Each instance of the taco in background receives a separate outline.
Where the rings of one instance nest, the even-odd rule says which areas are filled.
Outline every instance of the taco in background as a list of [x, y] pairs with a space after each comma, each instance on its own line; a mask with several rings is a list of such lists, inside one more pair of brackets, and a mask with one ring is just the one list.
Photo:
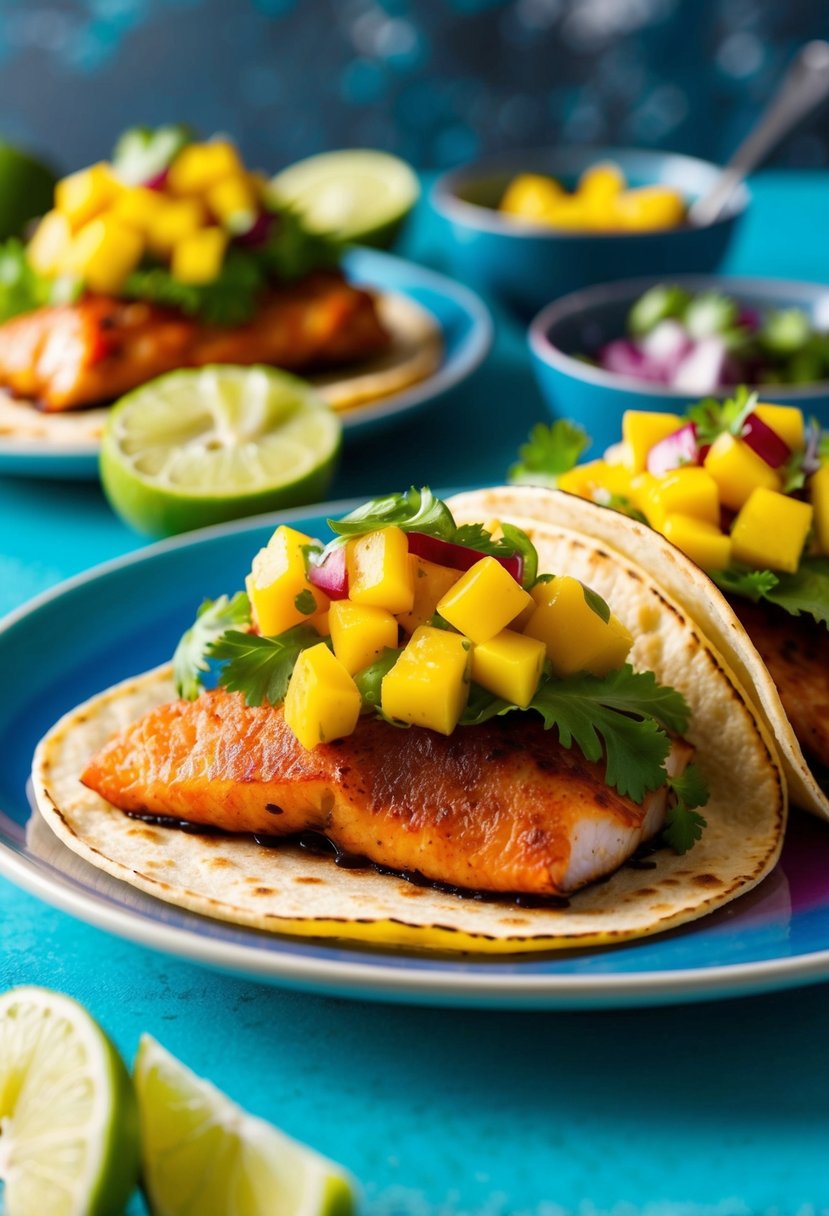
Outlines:
[[67, 715], [39, 745], [32, 774], [39, 811], [62, 841], [93, 864], [159, 898], [205, 914], [276, 932], [442, 950], [517, 952], [611, 943], [687, 923], [751, 889], [772, 869], [780, 852], [787, 795], [773, 744], [740, 685], [685, 614], [636, 564], [569, 530], [531, 525], [529, 534], [505, 521], [489, 529], [467, 513], [463, 525], [425, 489], [376, 500], [331, 525], [337, 536], [326, 545], [282, 525], [254, 559], [245, 591], [204, 605], [179, 645], [173, 665], [116, 687]]

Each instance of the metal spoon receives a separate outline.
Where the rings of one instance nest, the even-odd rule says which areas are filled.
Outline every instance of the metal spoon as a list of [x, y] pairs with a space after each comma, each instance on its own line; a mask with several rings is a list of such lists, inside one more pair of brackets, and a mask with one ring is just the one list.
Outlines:
[[695, 226], [709, 225], [718, 219], [734, 191], [744, 178], [797, 123], [829, 94], [829, 41], [814, 40], [801, 48], [757, 124], [725, 165], [711, 189], [691, 205], [688, 215], [689, 222]]

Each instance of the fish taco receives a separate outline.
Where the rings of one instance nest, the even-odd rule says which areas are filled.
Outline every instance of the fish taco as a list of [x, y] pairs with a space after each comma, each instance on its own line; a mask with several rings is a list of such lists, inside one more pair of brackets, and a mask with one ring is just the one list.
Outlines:
[[37, 747], [32, 779], [39, 813], [63, 842], [87, 861], [150, 894], [192, 911], [272, 932], [430, 950], [511, 953], [609, 944], [683, 925], [752, 889], [777, 863], [785, 825], [786, 791], [774, 744], [739, 681], [682, 609], [637, 564], [571, 529], [454, 514], [425, 488], [373, 501], [335, 522], [327, 543], [281, 524], [253, 561], [245, 590], [204, 602], [168, 666], [126, 681], [66, 715]]

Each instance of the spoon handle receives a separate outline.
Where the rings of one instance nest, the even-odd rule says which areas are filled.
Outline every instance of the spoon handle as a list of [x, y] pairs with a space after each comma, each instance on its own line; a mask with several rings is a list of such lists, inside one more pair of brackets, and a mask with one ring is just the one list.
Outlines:
[[794, 126], [829, 94], [829, 43], [817, 39], [805, 45], [795, 58], [756, 126], [740, 145], [724, 167], [711, 190], [691, 205], [688, 218], [695, 225], [710, 224], [718, 218], [734, 190], [743, 179]]

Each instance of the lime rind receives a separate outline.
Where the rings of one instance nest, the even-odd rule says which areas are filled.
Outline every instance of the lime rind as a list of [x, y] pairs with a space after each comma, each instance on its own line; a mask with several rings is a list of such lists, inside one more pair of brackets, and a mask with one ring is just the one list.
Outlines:
[[5, 1180], [5, 1211], [12, 1216], [114, 1216], [122, 1211], [138, 1177], [137, 1106], [132, 1084], [116, 1049], [88, 1013], [72, 999], [40, 988], [21, 987], [0, 995], [0, 1176]]
[[142, 1039], [134, 1068], [140, 1107], [144, 1182], [155, 1216], [269, 1216], [274, 1211], [286, 1216], [351, 1216], [354, 1211], [354, 1187], [348, 1175], [331, 1161], [291, 1138], [263, 1120], [248, 1114], [212, 1084], [198, 1077], [148, 1035]]

